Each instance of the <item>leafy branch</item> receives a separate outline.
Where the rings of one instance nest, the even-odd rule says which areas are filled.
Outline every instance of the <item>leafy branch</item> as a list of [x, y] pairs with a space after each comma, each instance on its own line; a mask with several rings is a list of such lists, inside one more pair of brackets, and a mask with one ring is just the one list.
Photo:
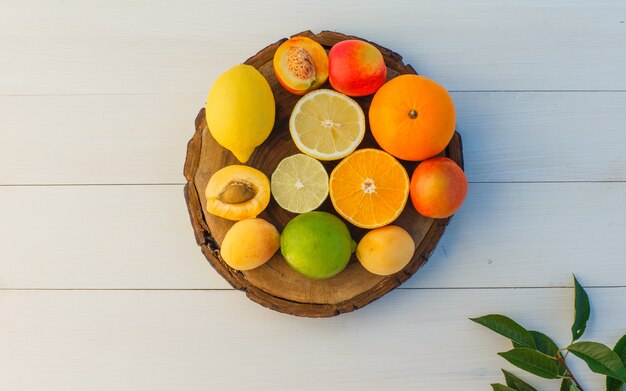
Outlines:
[[[538, 331], [528, 330], [513, 320], [503, 315], [492, 314], [470, 319], [511, 340], [514, 349], [498, 354], [510, 363], [523, 370], [540, 377], [548, 379], [561, 379], [560, 391], [584, 391], [582, 387], [567, 363], [566, 358], [569, 353], [583, 360], [591, 371], [606, 376], [606, 391], [621, 391], [626, 381], [626, 334], [620, 339], [613, 350], [599, 342], [583, 341], [576, 342], [584, 334], [591, 311], [591, 307], [587, 294], [574, 275], [575, 299], [575, 313], [572, 328], [572, 339], [570, 345], [564, 348], [559, 348], [550, 337]], [[538, 391], [534, 387], [515, 375], [503, 369], [506, 384], [492, 384], [493, 391]]]

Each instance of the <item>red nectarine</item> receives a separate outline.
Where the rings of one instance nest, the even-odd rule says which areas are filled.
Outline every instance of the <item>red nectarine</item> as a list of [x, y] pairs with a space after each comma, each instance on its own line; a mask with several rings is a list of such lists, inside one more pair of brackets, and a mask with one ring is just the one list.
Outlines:
[[372, 94], [382, 86], [385, 82], [387, 73], [387, 69], [382, 55], [378, 49], [371, 44], [364, 41], [356, 40], [346, 40], [338, 43], [333, 46], [329, 53], [329, 78], [331, 86], [336, 90], [350, 96], [364, 96]]
[[421, 214], [427, 217], [434, 218], [445, 218], [450, 216], [456, 212], [463, 203], [467, 193], [468, 185], [466, 177], [463, 171], [453, 160], [443, 157], [439, 157], [426, 160], [420, 163], [412, 175], [410, 187], [410, 194], [412, 202], [416, 210]]

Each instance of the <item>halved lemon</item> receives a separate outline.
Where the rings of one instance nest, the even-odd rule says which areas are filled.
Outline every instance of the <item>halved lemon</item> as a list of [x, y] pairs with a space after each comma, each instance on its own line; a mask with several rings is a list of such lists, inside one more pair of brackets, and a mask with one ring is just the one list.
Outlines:
[[290, 118], [289, 126], [292, 137], [299, 150], [308, 155], [320, 160], [333, 160], [343, 158], [355, 150], [363, 139], [365, 132], [365, 117], [363, 111], [357, 102], [345, 95], [329, 89], [320, 89], [309, 93], [304, 96], [296, 103]]
[[315, 159], [303, 154], [296, 154], [282, 160], [278, 165], [271, 177], [271, 193], [279, 205], [283, 208], [294, 213], [305, 213], [313, 210], [319, 207], [327, 197], [329, 190], [328, 186], [329, 178], [325, 169], [321, 163]]

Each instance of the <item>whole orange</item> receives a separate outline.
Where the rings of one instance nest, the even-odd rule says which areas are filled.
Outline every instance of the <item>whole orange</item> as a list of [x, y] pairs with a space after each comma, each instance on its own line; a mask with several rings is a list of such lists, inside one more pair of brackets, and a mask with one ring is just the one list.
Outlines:
[[369, 111], [369, 119], [371, 131], [381, 148], [398, 158], [413, 161], [420, 161], [436, 155], [445, 149], [454, 134], [456, 119], [454, 104], [447, 90], [437, 83], [425, 77], [416, 75], [402, 75], [390, 80], [377, 91], [372, 101]]

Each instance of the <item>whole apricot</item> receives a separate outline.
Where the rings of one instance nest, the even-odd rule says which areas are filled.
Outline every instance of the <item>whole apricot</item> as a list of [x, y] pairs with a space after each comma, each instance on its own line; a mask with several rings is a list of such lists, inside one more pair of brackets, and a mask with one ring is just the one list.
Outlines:
[[266, 175], [260, 171], [249, 166], [237, 165], [230, 165], [219, 170], [211, 176], [205, 190], [207, 212], [231, 220], [241, 220], [255, 217], [267, 207], [270, 199], [270, 182]]
[[260, 266], [269, 260], [280, 247], [280, 235], [276, 228], [270, 223], [260, 218], [241, 220], [234, 224], [226, 234], [221, 245], [221, 255], [223, 260], [231, 267], [238, 270], [249, 270]]
[[374, 274], [381, 275], [391, 275], [401, 270], [409, 263], [413, 256], [415, 249], [414, 241], [407, 231], [397, 226], [389, 225], [369, 231], [361, 240], [357, 246], [356, 253], [357, 258], [363, 266], [367, 270]]
[[329, 78], [331, 86], [336, 90], [350, 96], [366, 96], [372, 94], [378, 90], [385, 82], [387, 74], [387, 69], [381, 52], [373, 45], [364, 41], [358, 40], [345, 40], [334, 45], [329, 52]]
[[462, 205], [466, 196], [468, 188], [467, 180], [463, 171], [453, 160], [443, 157], [438, 157], [425, 160], [419, 164], [412, 175], [410, 187], [410, 194], [413, 205], [418, 212], [424, 216], [432, 218], [445, 218], [450, 216], [456, 212]]
[[297, 36], [289, 39], [282, 43], [276, 51], [273, 60], [274, 71], [278, 81], [287, 91], [297, 95], [303, 95], [308, 92], [318, 88], [325, 83], [328, 77], [328, 57], [326, 52], [322, 46], [317, 42], [307, 37], [301, 36]]

